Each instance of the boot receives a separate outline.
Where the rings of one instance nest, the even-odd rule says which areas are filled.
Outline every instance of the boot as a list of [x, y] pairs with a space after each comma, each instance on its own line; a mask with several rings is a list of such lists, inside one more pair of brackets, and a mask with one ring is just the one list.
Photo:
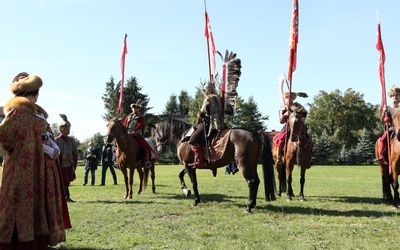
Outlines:
[[277, 147], [277, 156], [276, 165], [279, 166], [283, 165], [282, 156], [282, 152], [279, 147], [278, 149]]
[[188, 166], [192, 166], [203, 167], [205, 166], [204, 157], [203, 151], [201, 146], [192, 146], [192, 150], [194, 151], [195, 155], [195, 162], [188, 164]]

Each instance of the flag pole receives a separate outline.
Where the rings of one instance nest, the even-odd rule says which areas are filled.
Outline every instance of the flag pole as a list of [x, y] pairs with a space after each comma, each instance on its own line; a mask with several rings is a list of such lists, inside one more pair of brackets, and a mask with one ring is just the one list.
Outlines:
[[381, 119], [383, 118], [384, 123], [384, 127], [386, 135], [387, 144], [389, 172], [390, 174], [392, 169], [390, 160], [391, 158], [391, 146], [389, 132], [389, 122], [390, 120], [388, 116], [387, 103], [386, 95], [385, 76], [384, 66], [386, 58], [386, 57], [382, 40], [380, 22], [379, 17], [379, 13], [377, 10], [377, 35], [376, 48], [379, 52], [379, 60], [378, 69], [379, 77], [381, 85], [381, 104], [380, 111]]
[[121, 76], [122, 74], [120, 85], [120, 93], [117, 111], [118, 115], [119, 113], [120, 118], [122, 117], [123, 107], [123, 98], [124, 82], [125, 60], [125, 56], [128, 52], [126, 41], [127, 39], [127, 34], [125, 33], [123, 44], [123, 48], [121, 58], [120, 64], [121, 68]]
[[[297, 63], [297, 51], [299, 20], [299, 11], [298, 0], [293, 0], [292, 9], [292, 15], [290, 27], [289, 38], [289, 49], [288, 72], [288, 82], [289, 100], [290, 100], [292, 91], [292, 77], [293, 73], [296, 69]], [[288, 126], [286, 121], [285, 132], [285, 145], [283, 154], [286, 155], [287, 150], [288, 132]], [[286, 104], [287, 111], [288, 110], [289, 110], [291, 104], [290, 101]]]
[[209, 41], [209, 20], [207, 11], [206, 6], [206, 0], [204, 0], [205, 18], [205, 33], [207, 45], [208, 64], [209, 74], [209, 81], [211, 81], [212, 80], [211, 65], [210, 46]]

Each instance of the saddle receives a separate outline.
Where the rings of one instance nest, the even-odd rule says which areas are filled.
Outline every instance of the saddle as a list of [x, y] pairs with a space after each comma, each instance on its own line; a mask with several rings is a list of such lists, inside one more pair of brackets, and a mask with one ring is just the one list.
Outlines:
[[204, 145], [203, 150], [206, 155], [208, 154], [210, 162], [211, 163], [221, 159], [223, 156], [225, 152], [229, 139], [232, 130], [231, 128], [229, 129], [224, 129], [222, 130], [218, 133], [212, 133], [211, 137], [209, 138], [208, 139], [208, 150]]

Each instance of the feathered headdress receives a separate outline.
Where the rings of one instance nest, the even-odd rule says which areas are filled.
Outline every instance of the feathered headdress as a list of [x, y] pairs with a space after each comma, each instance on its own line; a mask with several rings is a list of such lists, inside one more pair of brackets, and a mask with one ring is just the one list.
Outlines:
[[146, 100], [142, 100], [140, 99], [135, 103], [130, 104], [130, 108], [132, 109], [133, 107], [137, 107], [141, 108], [142, 106], [145, 101]]
[[61, 133], [61, 130], [65, 127], [70, 127], [71, 125], [67, 118], [68, 117], [64, 114], [59, 114], [60, 118], [61, 117], [63, 121], [60, 125], [59, 123], [58, 129]]
[[224, 104], [224, 113], [233, 117], [234, 113], [234, 109], [236, 105], [236, 100], [238, 95], [236, 89], [237, 89], [241, 74], [241, 60], [238, 58], [236, 58], [236, 53], [230, 52], [226, 50], [224, 58], [218, 50], [217, 52], [220, 56], [223, 62], [222, 79], [222, 84], [221, 88], [222, 96]]

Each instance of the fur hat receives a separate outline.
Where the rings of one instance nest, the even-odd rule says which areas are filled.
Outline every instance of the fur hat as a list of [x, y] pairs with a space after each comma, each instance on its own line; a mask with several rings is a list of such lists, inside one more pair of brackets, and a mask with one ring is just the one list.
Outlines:
[[10, 89], [13, 94], [18, 95], [23, 95], [27, 93], [37, 91], [43, 84], [42, 80], [38, 75], [32, 74], [28, 74], [25, 72], [21, 72], [15, 77], [14, 78], [12, 83], [11, 84]]
[[388, 90], [388, 95], [391, 96], [395, 96], [396, 94], [400, 94], [400, 88], [395, 86], [394, 86]]
[[66, 127], [71, 127], [71, 125], [67, 118], [68, 117], [64, 114], [59, 114], [60, 116], [63, 120], [63, 121], [60, 125], [59, 123], [58, 129], [61, 133], [62, 129], [64, 129]]
[[285, 92], [284, 94], [284, 98], [289, 98], [289, 94], [294, 101], [297, 97], [297, 94], [294, 92], [292, 92], [288, 93], [290, 92]]

